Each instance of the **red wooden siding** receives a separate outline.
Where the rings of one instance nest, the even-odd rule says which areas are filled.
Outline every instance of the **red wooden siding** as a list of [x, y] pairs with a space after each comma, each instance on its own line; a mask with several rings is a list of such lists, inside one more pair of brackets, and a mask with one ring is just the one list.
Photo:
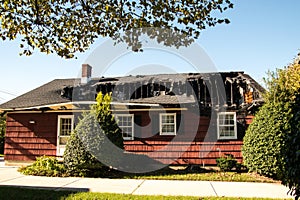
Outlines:
[[[38, 156], [46, 155], [51, 156], [56, 156], [57, 132], [57, 117], [58, 113], [8, 113], [7, 118], [7, 123], [5, 143], [5, 160], [10, 161], [25, 161], [34, 160]], [[34, 121], [34, 124], [29, 123], [29, 121]]]
[[[227, 141], [207, 142], [196, 142], [188, 143], [180, 142], [146, 141], [126, 141], [125, 149], [130, 152], [139, 153], [145, 154], [154, 159], [163, 163], [170, 163], [180, 165], [185, 164], [183, 165], [189, 164], [214, 165], [216, 164], [215, 160], [220, 157], [226, 154], [231, 154], [235, 156], [239, 162], [242, 162], [242, 158], [241, 151], [242, 141]], [[169, 146], [166, 148], [167, 144]]]
[[[243, 131], [252, 120], [251, 116], [244, 117], [238, 115], [238, 121], [242, 123], [241, 128], [238, 128], [238, 139], [234, 140], [217, 140], [217, 129], [209, 129], [210, 124], [216, 126], [216, 122], [208, 117], [199, 116], [189, 111], [177, 111], [177, 117], [180, 116], [182, 123], [180, 126], [176, 137], [172, 136], [163, 136], [159, 135], [159, 112], [144, 112], [133, 112], [136, 124], [140, 125], [137, 129], [135, 126], [135, 139], [131, 141], [124, 141], [125, 150], [136, 153], [145, 154], [155, 159], [164, 163], [183, 164], [199, 164], [212, 165], [216, 164], [215, 159], [225, 154], [233, 154], [241, 163], [242, 159], [241, 148], [242, 145]], [[8, 113], [7, 118], [7, 124], [5, 150], [5, 160], [22, 161], [34, 160], [38, 156], [45, 155], [52, 156], [56, 156], [57, 134], [57, 116], [63, 114], [61, 113]], [[30, 124], [29, 121], [35, 121], [35, 124]], [[62, 113], [69, 116], [70, 113]]]
[[[238, 121], [243, 122], [242, 128], [238, 127], [238, 139], [234, 140], [217, 140], [216, 122], [209, 119], [211, 118], [202, 116], [200, 117], [193, 113], [188, 111], [181, 111], [180, 115], [183, 116], [183, 127], [174, 140], [174, 136], [162, 136], [158, 134], [153, 134], [153, 127], [149, 126], [149, 116], [152, 116], [150, 120], [154, 120], [159, 117], [158, 113], [136, 112], [134, 116], [139, 115], [142, 117], [141, 124], [142, 128], [136, 133], [139, 137], [131, 141], [124, 141], [125, 150], [131, 152], [145, 154], [163, 163], [182, 164], [196, 164], [215, 165], [216, 163], [215, 159], [226, 154], [231, 154], [235, 156], [239, 162], [242, 162], [242, 155], [241, 151], [242, 141], [245, 129], [252, 119], [252, 117], [246, 117], [238, 116]], [[210, 124], [216, 128], [209, 129]], [[156, 126], [159, 126], [158, 122]]]

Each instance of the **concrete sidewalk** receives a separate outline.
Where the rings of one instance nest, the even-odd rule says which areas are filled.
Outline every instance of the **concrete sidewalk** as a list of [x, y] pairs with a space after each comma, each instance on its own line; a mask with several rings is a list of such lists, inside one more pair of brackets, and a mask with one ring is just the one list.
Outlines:
[[94, 178], [85, 178], [67, 177], [69, 178], [51, 177], [25, 176], [17, 172], [17, 168], [11, 167], [0, 166], [0, 185], [4, 186], [19, 186], [39, 188], [49, 188], [57, 190], [72, 190], [81, 191], [102, 192], [127, 194], [144, 195], [171, 195], [192, 196], [205, 197], [209, 196], [220, 197], [257, 197], [280, 198], [293, 198], [287, 195], [288, 188], [285, 187], [279, 184], [261, 183], [231, 182], [194, 181], [178, 181], [156, 180], [116, 179]]

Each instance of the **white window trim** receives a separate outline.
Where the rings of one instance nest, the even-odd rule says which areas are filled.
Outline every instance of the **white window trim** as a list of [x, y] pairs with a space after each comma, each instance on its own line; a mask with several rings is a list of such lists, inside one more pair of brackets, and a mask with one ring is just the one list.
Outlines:
[[[236, 112], [219, 112], [217, 116], [217, 135], [219, 140], [236, 139], [237, 139], [237, 127]], [[219, 119], [220, 115], [233, 115], [234, 119], [234, 136], [220, 136], [220, 128]]]
[[60, 150], [60, 142], [59, 144], [60, 136], [60, 122], [61, 120], [59, 119], [65, 119], [63, 118], [71, 119], [71, 131], [75, 130], [74, 129], [74, 115], [58, 115], [57, 124], [57, 151], [56, 151], [58, 156], [62, 156], [59, 154]]
[[132, 119], [131, 125], [132, 123], [131, 129], [132, 127], [132, 133], [131, 137], [123, 137], [123, 132], [122, 134], [123, 140], [134, 140], [134, 114], [116, 114], [114, 115], [117, 122], [118, 122], [118, 116], [124, 116], [126, 117], [131, 116], [131, 121]]
[[[159, 125], [160, 127], [160, 135], [169, 135], [173, 136], [176, 135], [176, 113], [160, 113]], [[162, 130], [162, 116], [170, 116], [170, 115], [174, 116], [174, 132], [163, 133]]]

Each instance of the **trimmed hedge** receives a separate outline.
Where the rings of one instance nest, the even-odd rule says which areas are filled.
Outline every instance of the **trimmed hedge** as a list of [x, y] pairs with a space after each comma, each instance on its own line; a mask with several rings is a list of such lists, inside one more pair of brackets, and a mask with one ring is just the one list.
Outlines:
[[270, 73], [269, 79], [266, 82], [269, 89], [265, 96], [265, 104], [258, 112], [255, 117], [253, 122], [249, 127], [244, 138], [244, 145], [242, 149], [245, 164], [250, 170], [255, 171], [261, 174], [273, 177], [281, 180], [283, 184], [289, 187], [291, 194], [296, 196], [297, 200], [300, 196], [300, 111], [300, 61], [299, 63], [300, 53], [294, 63], [287, 67], [274, 73]]
[[244, 140], [244, 144], [242, 148], [243, 157], [244, 163], [250, 171], [253, 171], [266, 176], [278, 179], [282, 178], [282, 175], [285, 168], [284, 155], [286, 134], [290, 127], [288, 123], [289, 117], [286, 111], [282, 110], [282, 107], [278, 105], [269, 103], [263, 106], [256, 115], [252, 123], [247, 130], [243, 140]]

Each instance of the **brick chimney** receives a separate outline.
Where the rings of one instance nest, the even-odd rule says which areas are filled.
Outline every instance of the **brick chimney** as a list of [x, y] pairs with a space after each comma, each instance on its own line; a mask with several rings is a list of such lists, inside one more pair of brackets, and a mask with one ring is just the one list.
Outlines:
[[82, 64], [82, 73], [81, 80], [81, 84], [85, 84], [89, 82], [91, 79], [92, 71], [92, 67], [88, 64]]

